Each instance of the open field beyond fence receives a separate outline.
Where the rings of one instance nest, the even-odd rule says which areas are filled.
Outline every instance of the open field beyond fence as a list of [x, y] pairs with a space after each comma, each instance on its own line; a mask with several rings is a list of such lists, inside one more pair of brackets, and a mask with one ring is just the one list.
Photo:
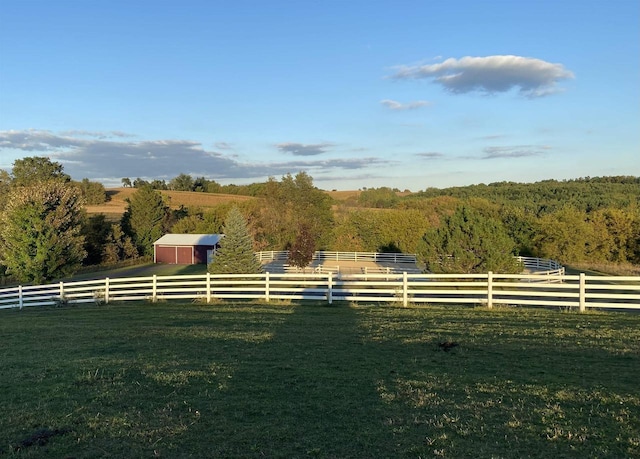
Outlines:
[[513, 457], [616, 458], [640, 456], [640, 391], [637, 386], [640, 364], [640, 315], [590, 312], [583, 314], [527, 308], [415, 307], [295, 304], [265, 304], [123, 303], [117, 304], [15, 309], [0, 311], [0, 389], [0, 457], [38, 458], [43, 457], [260, 457], [280, 458], [303, 457], [431, 457], [466, 458]]

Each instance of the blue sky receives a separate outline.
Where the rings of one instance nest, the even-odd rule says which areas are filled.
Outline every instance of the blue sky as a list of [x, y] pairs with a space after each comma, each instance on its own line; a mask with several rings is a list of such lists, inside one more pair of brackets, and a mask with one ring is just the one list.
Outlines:
[[66, 1], [6, 0], [0, 3], [0, 167], [9, 170], [16, 158], [48, 155], [76, 179], [87, 178], [118, 186], [122, 177], [170, 180], [181, 172], [209, 178], [224, 184], [255, 182], [305, 170], [321, 189], [339, 189], [386, 186], [416, 191], [428, 188], [508, 181], [524, 182], [592, 176], [640, 174], [640, 4], [637, 0], [489, 1], [378, 1], [372, 0], [272, 1]]

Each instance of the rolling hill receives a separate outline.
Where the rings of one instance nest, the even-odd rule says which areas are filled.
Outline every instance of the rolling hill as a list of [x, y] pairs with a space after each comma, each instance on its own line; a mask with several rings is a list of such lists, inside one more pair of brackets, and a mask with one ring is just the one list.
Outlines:
[[[228, 202], [240, 202], [255, 199], [254, 197], [238, 195], [181, 191], [159, 190], [172, 209], [177, 209], [181, 206], [188, 207], [199, 207], [203, 209], [212, 208], [220, 204]], [[105, 204], [85, 206], [88, 214], [105, 214], [109, 219], [116, 220], [120, 218], [125, 211], [127, 206], [127, 199], [137, 190], [134, 188], [112, 188], [106, 190], [109, 199]]]

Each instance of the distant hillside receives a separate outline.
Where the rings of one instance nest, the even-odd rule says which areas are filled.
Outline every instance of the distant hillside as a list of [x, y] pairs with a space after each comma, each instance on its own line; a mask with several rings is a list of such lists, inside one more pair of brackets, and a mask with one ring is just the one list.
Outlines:
[[549, 180], [533, 183], [524, 183], [504, 182], [438, 189], [430, 188], [412, 195], [404, 199], [410, 200], [443, 196], [448, 196], [464, 200], [471, 198], [483, 198], [495, 203], [517, 206], [539, 215], [551, 212], [568, 205], [586, 212], [608, 207], [623, 208], [640, 204], [640, 177], [624, 177], [601, 177], [585, 178], [563, 181]]
[[[199, 207], [203, 209], [211, 208], [223, 203], [232, 202], [240, 202], [255, 199], [254, 197], [238, 195], [195, 192], [158, 190], [165, 198], [172, 209], [177, 209], [181, 206], [188, 207]], [[92, 214], [102, 213], [111, 219], [119, 219], [125, 211], [127, 206], [126, 199], [136, 192], [136, 188], [112, 188], [106, 190], [109, 201], [101, 205], [86, 206], [87, 213]]]

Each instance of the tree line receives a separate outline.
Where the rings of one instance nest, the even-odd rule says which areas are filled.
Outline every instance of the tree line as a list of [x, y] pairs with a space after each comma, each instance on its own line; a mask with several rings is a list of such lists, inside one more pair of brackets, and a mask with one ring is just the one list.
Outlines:
[[[556, 259], [562, 263], [596, 262], [640, 264], [640, 179], [632, 177], [587, 178], [570, 181], [547, 181], [530, 184], [504, 183], [408, 193], [384, 187], [362, 190], [357, 198], [342, 202], [335, 201], [325, 192], [314, 186], [312, 177], [303, 172], [247, 187], [257, 199], [238, 203], [221, 204], [212, 209], [184, 208], [171, 210], [156, 185], [137, 182], [120, 222], [110, 222], [102, 215], [87, 215], [83, 206], [99, 199], [105, 188], [89, 181], [73, 182], [58, 163], [37, 157], [15, 160], [11, 173], [0, 174], [0, 274], [11, 275], [23, 282], [41, 282], [66, 276], [85, 265], [111, 264], [152, 255], [154, 241], [166, 233], [223, 233], [240, 225], [229, 220], [232, 214], [241, 214], [253, 250], [290, 250], [292, 265], [305, 266], [314, 250], [399, 252], [414, 253], [430, 272], [516, 272], [521, 268], [514, 263], [514, 254]], [[181, 174], [170, 182], [171, 189], [206, 187], [216, 182]]]
[[258, 196], [262, 194], [266, 184], [264, 183], [256, 183], [245, 185], [241, 185], [231, 184], [223, 185], [213, 180], [202, 177], [193, 177], [189, 174], [181, 173], [168, 181], [158, 179], [150, 180], [150, 181], [139, 178], [132, 180], [128, 177], [121, 178], [122, 187], [131, 187], [135, 188], [150, 187], [156, 190], [186, 191], [193, 192], [214, 193], [253, 196]]

